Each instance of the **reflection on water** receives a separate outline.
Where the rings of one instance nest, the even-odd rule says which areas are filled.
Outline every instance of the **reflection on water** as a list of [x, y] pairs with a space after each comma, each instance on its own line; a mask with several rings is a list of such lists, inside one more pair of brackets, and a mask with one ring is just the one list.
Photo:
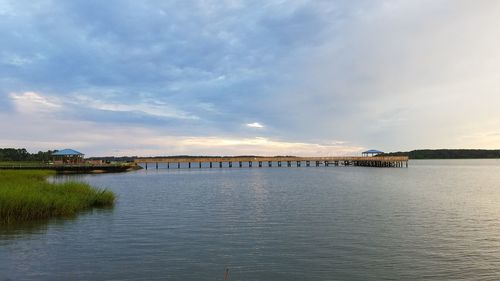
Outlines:
[[[10, 240], [18, 238], [22, 238], [30, 235], [41, 234], [46, 233], [47, 228], [48, 220], [42, 220], [44, 221], [29, 222], [17, 223], [15, 224], [1, 225], [0, 230], [0, 245], [6, 241], [6, 240]], [[56, 223], [58, 222], [53, 222]]]
[[108, 215], [113, 212], [113, 207], [101, 207], [99, 208], [91, 209], [82, 211], [77, 214], [73, 216], [69, 216], [25, 222], [18, 222], [10, 224], [1, 225], [0, 230], [0, 246], [4, 242], [9, 240], [13, 240], [19, 238], [23, 238], [31, 235], [35, 235], [46, 234], [49, 227], [63, 228], [65, 224], [76, 221], [79, 215], [88, 216], [95, 214], [103, 214]]
[[0, 229], [0, 279], [31, 280], [220, 280], [225, 266], [230, 267], [233, 280], [500, 280], [500, 162], [495, 160], [434, 161], [412, 161], [410, 168], [390, 169], [351, 167], [192, 169], [161, 169], [118, 174], [56, 176], [52, 181], [81, 180], [96, 186], [109, 188], [118, 194], [118, 203], [113, 210], [94, 210], [70, 219]]

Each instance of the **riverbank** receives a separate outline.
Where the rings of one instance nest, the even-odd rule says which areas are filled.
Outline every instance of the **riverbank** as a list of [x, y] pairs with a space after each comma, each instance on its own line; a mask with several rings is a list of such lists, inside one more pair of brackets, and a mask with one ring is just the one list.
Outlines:
[[59, 184], [48, 183], [47, 178], [55, 173], [55, 171], [45, 170], [0, 170], [0, 224], [46, 219], [54, 217], [67, 217], [76, 215], [78, 212], [95, 207], [108, 207], [113, 206], [115, 199], [115, 195], [110, 191], [94, 188], [85, 183], [75, 182], [70, 182]]

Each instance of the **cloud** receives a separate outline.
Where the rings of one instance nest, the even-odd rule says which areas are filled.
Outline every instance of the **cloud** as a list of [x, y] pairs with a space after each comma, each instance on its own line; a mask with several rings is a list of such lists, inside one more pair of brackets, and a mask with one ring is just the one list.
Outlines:
[[118, 112], [133, 112], [148, 115], [164, 118], [187, 119], [196, 120], [198, 117], [174, 108], [166, 103], [158, 101], [144, 101], [134, 104], [129, 104], [114, 102], [107, 102], [87, 96], [77, 95], [75, 98], [68, 102], [76, 105], [90, 108], [100, 110]]
[[256, 122], [252, 122], [254, 123], [250, 123], [246, 124], [247, 127], [252, 128], [264, 128], [264, 125], [260, 124], [262, 123]]
[[14, 93], [10, 93], [9, 95], [16, 107], [20, 112], [27, 113], [43, 112], [47, 113], [56, 111], [60, 110], [62, 106], [59, 100], [55, 98], [48, 98], [39, 94], [35, 92], [25, 92], [20, 94]]
[[[34, 92], [26, 92], [19, 94], [13, 93], [9, 96], [15, 104], [17, 110], [14, 114], [16, 122], [1, 122], [0, 131], [6, 131], [10, 134], [0, 139], [0, 147], [27, 147], [34, 151], [60, 149], [64, 147], [71, 147], [85, 152], [87, 156], [122, 155], [137, 155], [141, 156], [162, 155], [192, 154], [201, 155], [280, 155], [341, 155], [357, 153], [364, 148], [339, 141], [332, 141], [328, 143], [313, 143], [284, 140], [262, 137], [220, 136], [201, 136], [180, 134], [174, 135], [172, 128], [149, 128], [139, 124], [125, 123], [119, 124], [77, 119], [71, 116], [71, 112], [84, 104], [87, 109], [93, 108], [105, 111], [123, 111], [130, 112], [142, 107], [130, 107], [122, 105], [110, 105], [90, 100], [81, 96], [70, 99], [59, 98]], [[13, 117], [2, 111], [0, 118], [6, 120]], [[37, 136], [36, 140], [31, 136]], [[115, 141], [120, 138], [120, 142]]]
[[[11, 116], [14, 124], [38, 134], [22, 134], [9, 140], [33, 146], [41, 139], [58, 144], [60, 140], [55, 128], [64, 125], [88, 131], [91, 138], [106, 132], [91, 130], [90, 126], [104, 126], [125, 131], [152, 130], [139, 135], [144, 138], [178, 137], [172, 151], [201, 153], [202, 147], [182, 140], [212, 138], [225, 143], [229, 140], [240, 140], [226, 149], [252, 154], [251, 149], [265, 153], [264, 146], [278, 150], [290, 143], [312, 144], [296, 150], [313, 152], [320, 150], [314, 144], [327, 146], [336, 140], [344, 140], [338, 151], [345, 146], [377, 148], [385, 151], [432, 147], [459, 146], [463, 147], [494, 146], [496, 139], [489, 132], [495, 131], [500, 114], [496, 107], [500, 102], [498, 78], [500, 74], [500, 41], [499, 19], [500, 4], [494, 1], [343, 1], [274, 0], [268, 1], [177, 1], [163, 2], [111, 1], [46, 1], [33, 5], [18, 0], [0, 4], [2, 43], [0, 47], [0, 107], [5, 116]], [[110, 147], [81, 135], [68, 134], [65, 142], [79, 144], [81, 139], [100, 148], [88, 149], [100, 153]], [[260, 145], [251, 145], [257, 131], [248, 128], [259, 129], [259, 135], [269, 141]], [[119, 151], [140, 151], [131, 141]], [[45, 121], [37, 125], [22, 121], [40, 117]], [[266, 123], [253, 122], [257, 117]]]
[[53, 114], [62, 113], [66, 116], [78, 116], [72, 113], [76, 111], [91, 113], [93, 111], [104, 111], [133, 114], [138, 114], [161, 118], [194, 120], [198, 119], [198, 117], [176, 109], [163, 102], [157, 101], [144, 100], [135, 104], [129, 104], [110, 101], [108, 102], [97, 99], [91, 96], [79, 95], [75, 95], [67, 97], [60, 97], [33, 92], [25, 92], [20, 94], [12, 93], [9, 96], [18, 111], [25, 114], [37, 112], [51, 113]]
[[264, 107], [260, 111], [273, 112], [273, 127], [285, 129], [284, 137], [295, 137], [299, 134], [313, 136], [317, 138], [340, 138], [360, 141], [366, 146], [375, 146], [384, 150], [413, 149], [421, 147], [477, 146], [477, 141], [464, 142], [462, 136], [468, 132], [482, 132], [487, 123], [500, 117], [492, 105], [500, 102], [498, 78], [500, 74], [499, 30], [494, 27], [499, 23], [496, 13], [500, 11], [500, 4], [486, 1], [473, 3], [462, 1], [453, 2], [454, 9], [449, 9], [450, 1], [430, 1], [416, 2], [394, 1], [390, 5], [360, 6], [359, 12], [348, 17], [349, 24], [329, 35], [330, 40], [309, 48], [307, 60], [299, 67], [289, 67], [291, 77], [259, 103]]
[[260, 137], [250, 138], [234, 138], [212, 137], [189, 137], [180, 139], [177, 143], [181, 147], [188, 147], [191, 149], [196, 148], [202, 151], [212, 151], [218, 155], [228, 153], [233, 155], [242, 154], [271, 155], [340, 155], [353, 154], [357, 153], [363, 149], [362, 147], [344, 144], [342, 145], [328, 144], [308, 143], [285, 141]]
[[[178, 155], [182, 154], [201, 155], [292, 155], [302, 156], [325, 155], [350, 155], [359, 153], [363, 148], [359, 146], [339, 142], [323, 143], [307, 143], [259, 137], [246, 138], [242, 137], [173, 135], [166, 131], [129, 124], [119, 126], [115, 124], [99, 124], [92, 122], [61, 119], [45, 115], [39, 116], [26, 114], [16, 118], [16, 123], [8, 122], [1, 122], [0, 131], [8, 131], [9, 135], [0, 139], [0, 147], [28, 147], [31, 151], [60, 149], [64, 147], [70, 147], [83, 152], [88, 156], [125, 155], [151, 156], [156, 155]], [[7, 118], [6, 113], [0, 113], [0, 118]], [[37, 135], [37, 139], [32, 139], [31, 135]], [[30, 127], [29, 131], [24, 129]], [[57, 134], [57, 138], [52, 137]]]

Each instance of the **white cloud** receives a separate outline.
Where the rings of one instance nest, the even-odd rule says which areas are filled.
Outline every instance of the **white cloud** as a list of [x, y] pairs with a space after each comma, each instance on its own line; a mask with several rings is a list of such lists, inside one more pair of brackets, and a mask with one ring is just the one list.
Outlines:
[[45, 95], [37, 92], [30, 91], [22, 93], [10, 93], [9, 96], [15, 105], [16, 109], [20, 112], [25, 113], [39, 112], [48, 113], [53, 113], [65, 110], [71, 112], [73, 107], [79, 107], [76, 109], [87, 108], [102, 110], [120, 112], [134, 112], [152, 116], [165, 118], [184, 119], [195, 120], [199, 117], [174, 108], [166, 103], [158, 102], [148, 102], [144, 101], [136, 104], [129, 104], [114, 102], [106, 102], [89, 96], [79, 95], [75, 97], [57, 97], [49, 95]]
[[230, 137], [209, 136], [205, 137], [191, 136], [172, 136], [159, 134], [156, 132], [137, 128], [125, 133], [132, 136], [124, 138], [132, 144], [122, 143], [120, 148], [119, 146], [109, 150], [119, 155], [157, 156], [160, 155], [222, 155], [226, 156], [245, 155], [273, 156], [280, 155], [309, 156], [331, 156], [358, 155], [364, 148], [360, 146], [344, 144], [338, 145], [311, 143], [286, 141], [275, 139], [258, 137], [254, 138]]
[[61, 109], [62, 105], [59, 99], [52, 97], [47, 97], [35, 92], [25, 92], [23, 93], [10, 93], [9, 96], [13, 102], [17, 110], [24, 113], [43, 112], [48, 113], [56, 111]]
[[262, 123], [256, 122], [252, 122], [254, 123], [250, 123], [246, 124], [247, 127], [252, 128], [264, 128], [264, 125], [260, 124]]
[[192, 150], [211, 152], [221, 155], [235, 155], [239, 154], [258, 155], [265, 155], [269, 156], [276, 155], [295, 155], [299, 156], [322, 155], [350, 155], [355, 154], [363, 149], [363, 147], [344, 144], [324, 144], [288, 141], [274, 139], [261, 137], [250, 138], [232, 137], [180, 137], [175, 143], [181, 147], [186, 147]]
[[109, 102], [96, 99], [90, 96], [78, 95], [76, 97], [76, 101], [71, 101], [85, 107], [101, 110], [120, 112], [136, 112], [148, 115], [166, 118], [185, 119], [195, 120], [200, 119], [196, 116], [188, 113], [177, 109], [165, 103], [156, 101], [154, 102], [147, 102], [143, 101], [135, 104], [129, 104], [114, 102]]
[[15, 119], [17, 122], [0, 122], [0, 131], [9, 132], [9, 136], [0, 138], [0, 147], [24, 147], [31, 151], [54, 149], [69, 147], [84, 152], [87, 156], [124, 155], [150, 156], [159, 155], [178, 155], [182, 154], [199, 155], [286, 155], [309, 156], [331, 155], [329, 156], [355, 154], [362, 150], [360, 146], [339, 142], [316, 143], [300, 142], [263, 137], [247, 138], [236, 136], [207, 136], [185, 135], [173, 135], [167, 130], [145, 128], [141, 126], [128, 124], [110, 124], [68, 119], [61, 119], [54, 115], [41, 115], [36, 112], [28, 112], [20, 114], [16, 112], [14, 117], [5, 113], [0, 113], [0, 120]]

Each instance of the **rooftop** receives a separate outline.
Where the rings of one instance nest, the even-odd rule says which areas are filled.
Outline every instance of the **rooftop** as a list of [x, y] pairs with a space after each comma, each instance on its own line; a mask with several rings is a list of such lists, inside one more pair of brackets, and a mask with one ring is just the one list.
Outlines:
[[375, 150], [376, 149], [373, 149], [365, 151], [362, 153], [367, 154], [371, 154], [380, 153], [384, 153], [383, 151]]
[[52, 155], [57, 156], [71, 156], [80, 155], [84, 155], [84, 154], [75, 150], [71, 149], [64, 149], [59, 151], [58, 151], [52, 154]]

